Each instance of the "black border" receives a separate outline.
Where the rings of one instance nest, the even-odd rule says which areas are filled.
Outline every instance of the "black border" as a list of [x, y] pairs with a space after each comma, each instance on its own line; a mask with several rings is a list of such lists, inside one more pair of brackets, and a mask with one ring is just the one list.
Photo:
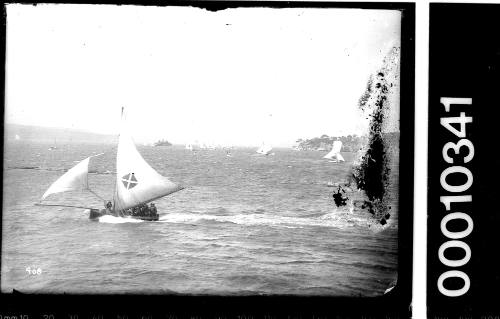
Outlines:
[[[466, 318], [500, 318], [500, 275], [499, 258], [500, 246], [498, 226], [500, 222], [500, 215], [498, 211], [499, 185], [500, 174], [498, 170], [500, 161], [490, 146], [497, 144], [498, 134], [496, 130], [500, 116], [498, 105], [498, 93], [500, 86], [500, 4], [456, 3], [430, 3], [429, 38], [429, 102], [428, 177], [427, 277], [427, 305], [429, 317]], [[442, 234], [440, 225], [443, 217], [450, 212], [464, 212], [472, 218], [473, 226], [471, 234], [459, 240], [467, 244], [471, 251], [471, 258], [465, 265], [458, 267], [447, 267], [438, 259], [438, 249], [449, 239]], [[460, 139], [440, 126], [440, 118], [458, 116], [460, 111], [473, 118], [473, 122], [466, 125], [466, 138], [474, 144], [474, 156], [470, 162], [463, 164], [464, 149], [454, 159], [455, 163], [449, 164], [443, 160], [442, 151], [445, 144], [449, 142], [455, 143]], [[440, 184], [440, 177], [443, 170], [454, 165], [462, 165], [470, 169], [474, 180], [471, 186], [465, 193], [448, 193]], [[470, 278], [470, 288], [464, 295], [453, 297], [446, 296], [439, 292], [437, 282], [442, 273], [450, 270], [463, 271]], [[447, 212], [440, 200], [439, 196], [472, 195], [472, 203], [452, 204], [451, 211]], [[448, 114], [440, 103], [440, 97], [472, 98], [472, 106], [452, 105]], [[448, 251], [448, 258], [462, 258], [457, 251]], [[457, 280], [454, 288], [460, 288], [463, 281]], [[444, 287], [452, 287], [453, 281], [449, 280]]]
[[[244, 1], [173, 1], [167, 2], [148, 1], [140, 3], [134, 2], [127, 4], [163, 6], [191, 6], [203, 8], [212, 11], [241, 7], [298, 8], [351, 8], [400, 10], [402, 14], [401, 29], [400, 126], [400, 159], [398, 257], [398, 284], [389, 294], [378, 297], [317, 297], [295, 296], [234, 296], [144, 295], [26, 295], [16, 292], [12, 294], [0, 294], [0, 316], [17, 315], [17, 319], [27, 319], [18, 316], [29, 315], [29, 319], [36, 318], [51, 319], [41, 316], [52, 314], [58, 319], [62, 318], [75, 319], [68, 316], [77, 314], [78, 318], [101, 319], [117, 318], [126, 314], [129, 318], [147, 316], [144, 318], [210, 317], [214, 318], [237, 317], [241, 319], [263, 317], [311, 318], [315, 317], [386, 318], [405, 318], [411, 316], [413, 225], [414, 110], [415, 38], [415, 3], [409, 3], [334, 2]], [[6, 10], [4, 6], [3, 40], [5, 49], [5, 24]], [[125, 4], [120, 2], [103, 2], [99, 4]], [[5, 50], [3, 54], [5, 67]]]

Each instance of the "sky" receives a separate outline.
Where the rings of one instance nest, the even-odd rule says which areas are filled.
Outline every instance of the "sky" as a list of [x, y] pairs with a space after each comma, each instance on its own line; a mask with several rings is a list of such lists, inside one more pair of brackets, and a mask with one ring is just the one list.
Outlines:
[[367, 124], [356, 103], [366, 88], [368, 77], [379, 68], [384, 57], [392, 47], [400, 45], [401, 12], [385, 10], [292, 8], [294, 9], [240, 8], [214, 12], [192, 7], [156, 7], [134, 6], [50, 4], [26, 5], [12, 4], [7, 6], [6, 95], [5, 117], [6, 123], [68, 128], [107, 134], [118, 134], [120, 127], [120, 109], [125, 106], [127, 113], [126, 126], [136, 141], [152, 142], [162, 138], [178, 144], [200, 142], [224, 145], [254, 146], [265, 142], [274, 146], [291, 146], [299, 138], [310, 138], [326, 134], [334, 136], [366, 133]]

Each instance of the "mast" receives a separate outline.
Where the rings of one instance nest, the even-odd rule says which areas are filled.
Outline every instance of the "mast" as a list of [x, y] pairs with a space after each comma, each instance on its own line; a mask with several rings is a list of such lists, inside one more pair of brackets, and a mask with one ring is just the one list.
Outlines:
[[[117, 174], [115, 174], [115, 178], [113, 196], [113, 201], [112, 205], [113, 213], [115, 212], [116, 205], [117, 187]], [[120, 131], [118, 135], [118, 140], [119, 140], [122, 127], [121, 127], [123, 124], [123, 117], [124, 109], [123, 105], [121, 109], [120, 124]], [[117, 171], [117, 162], [118, 158], [116, 155], [116, 159], [115, 164], [116, 164], [115, 171]]]

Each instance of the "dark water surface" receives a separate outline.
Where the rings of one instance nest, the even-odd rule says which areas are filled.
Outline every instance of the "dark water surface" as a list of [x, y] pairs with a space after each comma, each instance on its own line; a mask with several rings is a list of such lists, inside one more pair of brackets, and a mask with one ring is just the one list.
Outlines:
[[[275, 150], [275, 156], [255, 156], [255, 149], [235, 149], [229, 158], [223, 150], [191, 152], [179, 147], [138, 147], [144, 158], [161, 174], [185, 186], [184, 190], [156, 201], [160, 222], [145, 222], [107, 216], [96, 222], [90, 221], [85, 209], [34, 206], [44, 192], [63, 172], [59, 171], [11, 168], [25, 166], [40, 166], [47, 169], [67, 169], [94, 153], [107, 152], [91, 161], [90, 169], [101, 173], [114, 171], [116, 150], [113, 146], [97, 145], [62, 145], [50, 152], [46, 144], [11, 143], [5, 146], [1, 284], [2, 292], [11, 292], [13, 288], [23, 292], [76, 293], [176, 293], [215, 294], [294, 294], [362, 296], [380, 295], [397, 276], [397, 199], [393, 202], [389, 226], [384, 227], [374, 224], [366, 213], [336, 208], [331, 197], [332, 189], [326, 186], [327, 182], [346, 179], [354, 155], [343, 152], [346, 163], [335, 164], [321, 158], [325, 153], [310, 151]], [[96, 207], [101, 208], [103, 203], [88, 193], [74, 192], [49, 196], [48, 202]], [[115, 179], [114, 174], [90, 174], [88, 183], [98, 194], [111, 199]], [[26, 267], [41, 268], [42, 274], [28, 274]], [[392, 174], [397, 176], [397, 167], [393, 167]]]

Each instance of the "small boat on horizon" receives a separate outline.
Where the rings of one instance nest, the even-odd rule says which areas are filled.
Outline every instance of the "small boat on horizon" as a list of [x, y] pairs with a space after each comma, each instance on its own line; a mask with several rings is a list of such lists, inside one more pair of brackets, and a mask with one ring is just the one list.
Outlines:
[[49, 151], [56, 150], [58, 148], [57, 145], [57, 141], [58, 140], [54, 139], [54, 144], [48, 148]]
[[263, 142], [260, 148], [255, 151], [259, 154], [264, 155], [272, 155], [271, 152], [273, 148], [269, 145]]

